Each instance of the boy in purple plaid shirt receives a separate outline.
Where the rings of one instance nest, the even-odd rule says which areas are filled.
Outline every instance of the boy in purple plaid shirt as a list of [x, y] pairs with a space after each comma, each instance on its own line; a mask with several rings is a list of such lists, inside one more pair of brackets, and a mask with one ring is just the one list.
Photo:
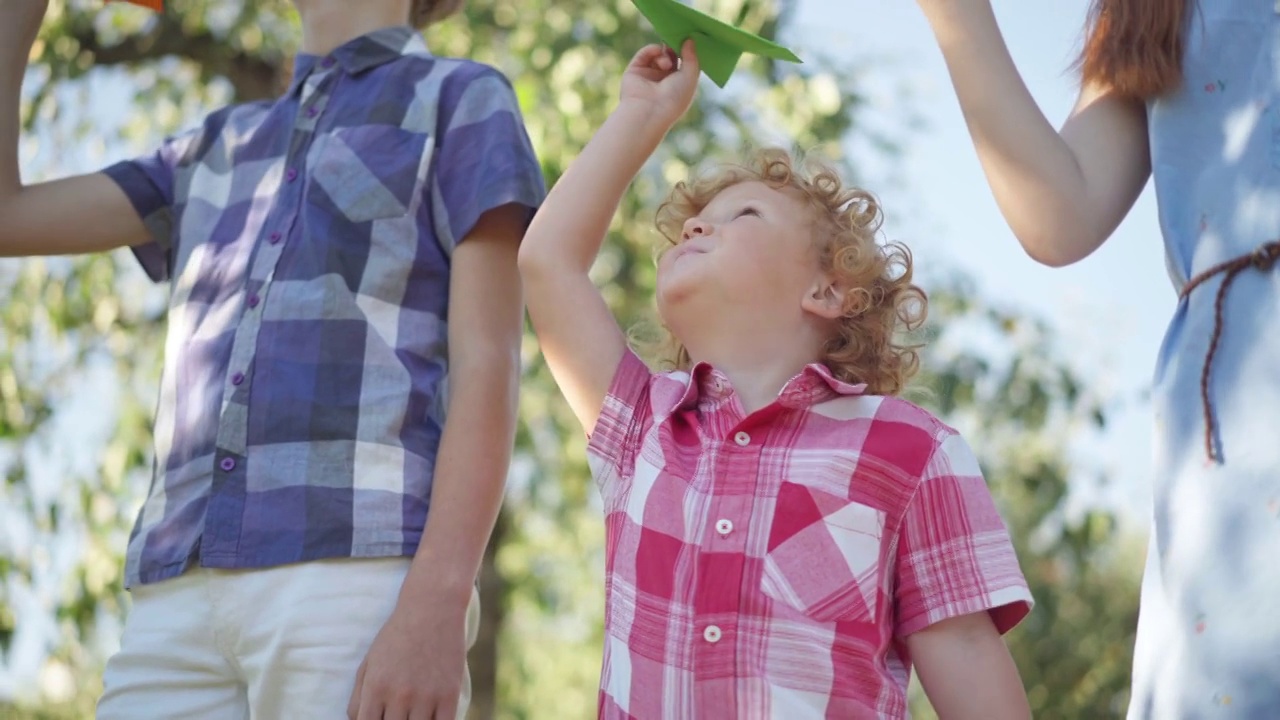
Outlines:
[[470, 694], [464, 658], [479, 618], [474, 581], [499, 504], [514, 434], [522, 312], [515, 253], [527, 222], [544, 195], [543, 182], [510, 85], [499, 72], [482, 64], [432, 56], [416, 29], [457, 11], [462, 0], [297, 0], [304, 36], [291, 85], [279, 99], [224, 108], [148, 155], [93, 174], [23, 188], [17, 168], [17, 106], [23, 66], [48, 0], [4, 0], [0, 53], [0, 255], [95, 253], [129, 245], [152, 279], [171, 282], [168, 340], [155, 431], [155, 476], [127, 548], [126, 581], [135, 599], [119, 652], [107, 665], [98, 718], [339, 718], [444, 718], [464, 715]]

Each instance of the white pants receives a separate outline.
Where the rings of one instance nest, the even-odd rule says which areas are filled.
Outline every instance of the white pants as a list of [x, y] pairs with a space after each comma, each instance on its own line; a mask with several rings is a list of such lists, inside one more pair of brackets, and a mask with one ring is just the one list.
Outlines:
[[[98, 720], [344, 720], [357, 671], [373, 640], [393, 610], [410, 563], [408, 558], [316, 561], [262, 570], [225, 571], [196, 568], [177, 578], [135, 588], [120, 651], [109, 660], [104, 673], [104, 693], [98, 704]], [[466, 615], [467, 647], [475, 642], [479, 617], [479, 598], [474, 590]], [[464, 717], [472, 693], [466, 668], [457, 717]]]

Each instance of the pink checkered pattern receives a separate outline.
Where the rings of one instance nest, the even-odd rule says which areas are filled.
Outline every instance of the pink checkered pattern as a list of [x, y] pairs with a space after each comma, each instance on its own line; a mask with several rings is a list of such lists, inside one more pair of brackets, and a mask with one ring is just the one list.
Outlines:
[[812, 365], [786, 385], [775, 403], [747, 417], [723, 374], [704, 364], [687, 373], [654, 374], [631, 352], [620, 365], [589, 444], [589, 459], [604, 499], [607, 530], [606, 638], [599, 707], [602, 718], [905, 718], [910, 664], [904, 638], [946, 618], [988, 610], [1002, 633], [1016, 625], [1031, 609], [1031, 597], [1008, 536], [971, 451], [956, 432], [916, 406], [898, 399], [863, 394], [864, 387], [839, 382], [822, 365]]

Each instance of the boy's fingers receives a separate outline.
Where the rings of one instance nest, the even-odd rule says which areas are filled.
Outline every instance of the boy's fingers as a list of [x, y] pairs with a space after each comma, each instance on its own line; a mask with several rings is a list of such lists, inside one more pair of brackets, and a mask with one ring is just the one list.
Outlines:
[[363, 681], [366, 668], [366, 664], [362, 662], [358, 670], [353, 690], [348, 703], [347, 713], [349, 720], [358, 720], [360, 705], [360, 698], [363, 691]]
[[680, 57], [681, 57], [682, 67], [688, 67], [693, 74], [700, 72], [700, 67], [696, 51], [695, 42], [692, 37], [685, 40], [683, 44]]
[[653, 63], [655, 59], [661, 56], [667, 50], [663, 45], [651, 44], [645, 46], [638, 51], [633, 59], [632, 64], [638, 66], [647, 66]]

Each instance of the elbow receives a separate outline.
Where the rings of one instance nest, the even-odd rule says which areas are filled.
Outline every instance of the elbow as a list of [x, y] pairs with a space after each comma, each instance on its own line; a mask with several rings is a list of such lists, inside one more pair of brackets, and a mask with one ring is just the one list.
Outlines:
[[527, 285], [531, 284], [560, 282], [569, 274], [576, 273], [579, 269], [573, 258], [566, 256], [564, 252], [553, 244], [541, 242], [526, 235], [517, 254], [517, 268], [523, 282]]
[[1083, 259], [1093, 252], [1100, 243], [1080, 233], [1038, 236], [1018, 235], [1018, 240], [1025, 253], [1034, 261], [1042, 265], [1053, 268], [1062, 268], [1073, 264]]
[[517, 267], [522, 277], [536, 276], [549, 264], [545, 250], [542, 246], [527, 234], [520, 246], [517, 256]]
[[1048, 249], [1024, 244], [1023, 248], [1029, 258], [1039, 264], [1052, 268], [1061, 268], [1073, 264], [1078, 259], [1063, 254], [1059, 251], [1048, 247]]
[[522, 243], [517, 256], [517, 268], [522, 281], [527, 284], [531, 278], [536, 278], [540, 272], [539, 268], [544, 264], [544, 260], [540, 256], [540, 252], [530, 244], [527, 239]]

